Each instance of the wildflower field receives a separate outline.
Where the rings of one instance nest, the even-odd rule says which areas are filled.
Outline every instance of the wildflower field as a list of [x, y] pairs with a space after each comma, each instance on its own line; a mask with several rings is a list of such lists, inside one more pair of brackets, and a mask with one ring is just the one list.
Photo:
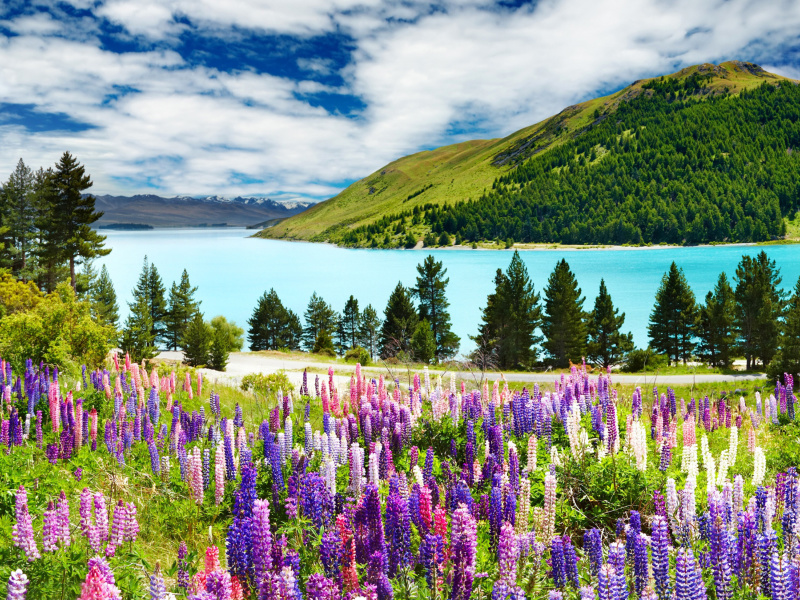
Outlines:
[[266, 398], [203, 382], [195, 372], [137, 365], [126, 358], [71, 378], [45, 366], [0, 364], [2, 409], [0, 468], [0, 573], [8, 599], [190, 598], [195, 600], [476, 599], [686, 600], [744, 598], [800, 598], [800, 480], [796, 469], [800, 446], [793, 382], [760, 390], [626, 388], [615, 384], [613, 374], [592, 375], [576, 367], [549, 385], [512, 389], [501, 379], [476, 384], [421, 373], [408, 382], [367, 379], [358, 367], [348, 386], [334, 386], [334, 374], [305, 378], [302, 387]]

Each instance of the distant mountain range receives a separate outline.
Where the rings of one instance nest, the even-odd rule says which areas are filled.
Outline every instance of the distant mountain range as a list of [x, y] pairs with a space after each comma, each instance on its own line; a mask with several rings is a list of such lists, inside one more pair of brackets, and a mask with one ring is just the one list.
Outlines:
[[168, 198], [150, 194], [129, 196], [97, 195], [95, 204], [96, 210], [104, 212], [103, 216], [96, 224], [100, 227], [148, 226], [157, 228], [166, 227], [230, 226], [261, 227], [272, 224], [306, 210], [313, 203], [293, 201], [284, 202], [258, 197], [237, 197], [229, 198], [217, 196], [198, 197], [180, 196]]

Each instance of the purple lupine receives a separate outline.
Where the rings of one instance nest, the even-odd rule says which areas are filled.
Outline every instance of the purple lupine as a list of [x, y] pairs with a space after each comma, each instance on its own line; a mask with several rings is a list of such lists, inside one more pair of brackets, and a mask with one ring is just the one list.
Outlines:
[[[341, 541], [339, 535], [335, 529], [331, 528], [323, 534], [319, 548], [320, 552], [320, 557], [326, 576], [333, 579], [338, 577], [340, 572], [341, 552]], [[392, 564], [390, 559], [390, 570]]]
[[498, 564], [500, 572], [500, 577], [508, 582], [511, 586], [515, 585], [517, 576], [517, 563], [519, 554], [519, 550], [516, 537], [513, 526], [509, 523], [505, 522], [502, 527], [498, 545]]
[[466, 506], [462, 504], [454, 511], [451, 526], [451, 559], [454, 566], [453, 570], [450, 600], [469, 600], [472, 592], [475, 565], [477, 542], [477, 523]]
[[16, 521], [12, 529], [12, 533], [14, 546], [22, 550], [30, 563], [40, 556], [34, 537], [32, 525], [32, 519], [29, 512], [27, 494], [25, 488], [21, 485], [16, 493], [15, 503], [15, 511]]
[[620, 600], [620, 594], [617, 585], [618, 578], [614, 568], [609, 563], [601, 567], [598, 576], [598, 586], [599, 600]]
[[675, 584], [676, 600], [705, 600], [706, 596], [705, 589], [703, 581], [698, 572], [691, 548], [680, 548], [678, 552], [676, 560], [676, 571]]
[[430, 533], [421, 541], [419, 550], [420, 554], [420, 561], [425, 569], [425, 575], [428, 586], [432, 593], [436, 591], [437, 582], [440, 575], [440, 566], [444, 559], [444, 552], [442, 539], [440, 535]]
[[164, 600], [166, 594], [166, 590], [163, 576], [161, 575], [160, 566], [157, 562], [156, 566], [150, 580], [150, 585], [149, 589], [150, 595], [150, 600]]
[[7, 600], [26, 600], [27, 588], [29, 581], [26, 575], [19, 569], [18, 569], [11, 572], [7, 586]]
[[731, 585], [731, 572], [728, 549], [728, 535], [722, 510], [718, 497], [714, 502], [710, 496], [709, 503], [711, 526], [711, 547], [710, 556], [713, 569], [714, 583], [718, 600], [730, 600], [732, 594]]
[[57, 548], [57, 542], [58, 538], [57, 531], [57, 514], [54, 504], [51, 500], [43, 512], [43, 552], [55, 552]]
[[628, 596], [628, 588], [625, 573], [625, 564], [626, 558], [624, 545], [620, 542], [612, 542], [609, 546], [608, 563], [613, 566], [615, 581], [615, 587], [619, 600], [627, 600]]
[[592, 575], [596, 577], [598, 574], [603, 562], [601, 537], [598, 529], [594, 528], [586, 531], [584, 535], [584, 550], [588, 557], [590, 568]]
[[660, 516], [654, 516], [652, 523], [652, 551], [653, 573], [656, 585], [656, 590], [659, 600], [669, 600], [671, 592], [670, 586], [669, 567], [669, 541], [667, 524], [665, 519]]
[[188, 549], [186, 543], [182, 541], [178, 549], [177, 562], [177, 586], [185, 590], [188, 590], [190, 582], [190, 577], [188, 569], [188, 560], [187, 562]]
[[563, 536], [564, 560], [564, 568], [567, 582], [572, 584], [576, 588], [580, 587], [577, 565], [578, 559], [570, 538], [567, 534]]
[[386, 535], [388, 543], [388, 575], [393, 578], [400, 569], [407, 567], [411, 563], [410, 542], [410, 522], [408, 502], [400, 493], [398, 477], [393, 476], [390, 483], [390, 490], [386, 503]]
[[640, 533], [635, 534], [634, 549], [634, 557], [633, 561], [634, 569], [634, 585], [637, 595], [641, 597], [647, 584], [649, 576], [649, 562], [647, 550], [647, 544], [645, 536]]
[[787, 565], [786, 564], [789, 560], [788, 556], [784, 559], [783, 564], [777, 551], [773, 551], [770, 560], [770, 569], [769, 574], [771, 597], [774, 600], [789, 600], [790, 581], [789, 581]]
[[252, 539], [252, 558], [254, 570], [255, 583], [258, 587], [265, 580], [272, 567], [272, 538], [270, 526], [270, 514], [268, 501], [264, 499], [257, 499], [254, 503], [251, 531]]
[[309, 600], [333, 600], [338, 597], [336, 586], [332, 580], [319, 573], [314, 573], [307, 579], [306, 586], [306, 598]]
[[563, 588], [566, 584], [565, 560], [563, 548], [563, 540], [559, 537], [554, 537], [551, 541], [551, 561], [553, 585], [557, 588]]

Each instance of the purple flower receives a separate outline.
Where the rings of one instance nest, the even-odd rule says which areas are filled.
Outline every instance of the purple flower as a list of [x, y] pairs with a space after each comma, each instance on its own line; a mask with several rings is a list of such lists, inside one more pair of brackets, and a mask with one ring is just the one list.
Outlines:
[[597, 576], [602, 565], [603, 560], [602, 551], [602, 544], [599, 529], [588, 529], [584, 535], [584, 549], [589, 559], [590, 568], [592, 575]]
[[8, 582], [7, 591], [7, 600], [25, 600], [27, 592], [28, 580], [27, 576], [19, 569], [18, 569], [11, 572]]
[[190, 579], [188, 568], [188, 560], [187, 562], [188, 549], [185, 542], [182, 541], [178, 550], [178, 557], [177, 586], [186, 590], [189, 588]]
[[551, 542], [551, 549], [552, 577], [555, 588], [563, 588], [566, 584], [565, 557], [564, 559], [563, 540], [559, 537], [554, 537]]
[[660, 516], [654, 516], [652, 524], [652, 550], [653, 570], [656, 586], [656, 590], [659, 600], [669, 600], [671, 592], [670, 586], [669, 567], [669, 544], [667, 524], [665, 519]]

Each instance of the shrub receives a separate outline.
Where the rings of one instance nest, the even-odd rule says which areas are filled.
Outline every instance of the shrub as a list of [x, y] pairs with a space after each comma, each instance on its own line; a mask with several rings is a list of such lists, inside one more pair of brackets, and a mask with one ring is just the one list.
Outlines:
[[666, 356], [655, 352], [652, 348], [648, 347], [644, 349], [635, 349], [627, 354], [623, 367], [623, 371], [630, 372], [637, 372], [646, 370], [650, 371], [666, 367], [668, 363]]
[[267, 374], [258, 373], [245, 375], [240, 384], [240, 388], [245, 391], [251, 391], [259, 395], [269, 396], [278, 392], [278, 390], [288, 390], [293, 387], [284, 370], [280, 370], [275, 373]]
[[357, 362], [364, 366], [368, 365], [370, 362], [370, 356], [368, 351], [362, 347], [358, 346], [348, 350], [345, 354], [345, 360], [349, 362]]

